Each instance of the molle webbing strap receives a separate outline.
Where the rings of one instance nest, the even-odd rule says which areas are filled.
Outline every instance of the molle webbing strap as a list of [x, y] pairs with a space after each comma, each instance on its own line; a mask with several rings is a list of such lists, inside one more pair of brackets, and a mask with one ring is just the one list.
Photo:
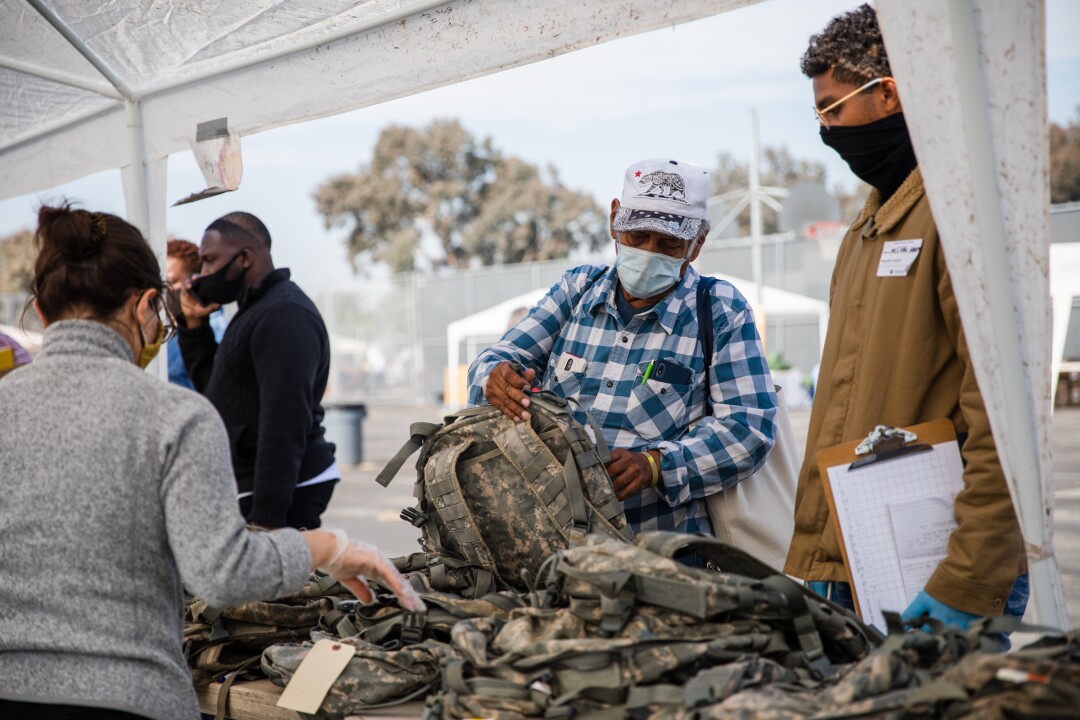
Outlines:
[[801, 652], [811, 670], [819, 675], [818, 680], [831, 678], [835, 673], [831, 663], [825, 655], [823, 644], [808, 606], [807, 601], [800, 586], [786, 576], [777, 575], [762, 581], [765, 586], [781, 593], [787, 601], [792, 616], [791, 620], [798, 639]]
[[589, 525], [588, 509], [582, 488], [580, 476], [570, 456], [565, 464], [561, 464], [528, 423], [511, 423], [506, 429], [492, 438], [505, 457], [524, 479], [560, 532], [566, 534], [563, 529], [568, 523], [572, 523], [568, 537], [571, 544], [580, 543], [588, 533]]
[[424, 422], [419, 422], [410, 424], [410, 438], [386, 465], [376, 478], [376, 482], [385, 487], [390, 483], [406, 460], [414, 453], [422, 447], [425, 441], [443, 426], [439, 424]]
[[[479, 531], [477, 524], [465, 501], [456, 473], [458, 459], [472, 443], [466, 442], [430, 459], [424, 470], [427, 493], [426, 502], [430, 503], [444, 520], [447, 533], [452, 536], [464, 560], [485, 568], [495, 568], [495, 562]], [[481, 592], [481, 580], [488, 586], [488, 577], [480, 578], [484, 571], [477, 570], [477, 592], [484, 594], [492, 588], [484, 587]]]
[[604, 597], [617, 598], [628, 593], [640, 602], [684, 613], [703, 620], [708, 617], [707, 591], [704, 586], [674, 579], [634, 574], [626, 570], [595, 572], [584, 571], [569, 565], [560, 559], [556, 567], [557, 572], [594, 586]]
[[581, 479], [572, 454], [568, 453], [564, 463], [563, 470], [566, 492], [569, 502], [573, 521], [570, 541], [572, 546], [583, 542], [590, 529], [590, 525], [585, 497], [581, 485]]
[[[585, 416], [594, 435], [595, 452], [603, 465], [610, 461], [610, 452], [600, 427], [593, 416], [587, 411], [575, 400], [570, 400], [561, 397], [550, 391], [546, 391], [530, 396], [530, 402], [542, 408], [555, 416], [570, 416], [568, 406], [570, 402], [576, 404]], [[567, 440], [573, 444], [573, 440], [564, 428], [564, 434], [567, 434]], [[588, 439], [586, 435], [583, 439]]]

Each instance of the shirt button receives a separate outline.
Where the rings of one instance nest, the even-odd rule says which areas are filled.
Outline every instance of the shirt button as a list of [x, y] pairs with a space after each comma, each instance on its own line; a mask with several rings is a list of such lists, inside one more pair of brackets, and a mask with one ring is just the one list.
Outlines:
[[624, 343], [628, 342], [628, 337], [624, 335], [624, 336], [621, 337], [621, 341]]
[[994, 598], [992, 602], [992, 606], [996, 609], [996, 608], [1000, 608], [1003, 604], [1003, 600], [1000, 598]]
[[609, 381], [611, 380], [607, 381], [607, 387], [613, 387], [613, 381]]

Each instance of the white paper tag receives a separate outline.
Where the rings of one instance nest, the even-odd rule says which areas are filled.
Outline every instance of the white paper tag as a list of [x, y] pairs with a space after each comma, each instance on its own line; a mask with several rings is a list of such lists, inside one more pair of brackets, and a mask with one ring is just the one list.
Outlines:
[[279, 698], [276, 706], [304, 713], [313, 714], [317, 712], [334, 681], [338, 678], [354, 655], [355, 647], [349, 644], [335, 642], [327, 639], [322, 639], [316, 642], [299, 666]]
[[560, 357], [556, 369], [556, 375], [559, 380], [565, 379], [570, 374], [584, 373], [587, 369], [588, 365], [587, 361], [580, 357], [564, 352]]
[[884, 241], [877, 271], [877, 277], [902, 277], [908, 274], [921, 249], [923, 243], [923, 239], [912, 239], [908, 240]]

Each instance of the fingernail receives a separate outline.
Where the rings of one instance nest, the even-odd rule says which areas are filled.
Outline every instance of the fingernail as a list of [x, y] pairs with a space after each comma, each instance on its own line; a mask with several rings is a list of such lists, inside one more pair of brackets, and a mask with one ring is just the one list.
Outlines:
[[530, 403], [530, 400], [526, 397], [522, 399], [521, 404], [523, 407], [527, 407]]

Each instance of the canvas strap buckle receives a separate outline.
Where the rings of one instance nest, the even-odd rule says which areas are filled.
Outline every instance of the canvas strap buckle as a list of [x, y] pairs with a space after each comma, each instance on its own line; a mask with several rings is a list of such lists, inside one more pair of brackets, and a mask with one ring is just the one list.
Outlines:
[[423, 639], [426, 617], [424, 614], [415, 612], [407, 612], [404, 617], [400, 635], [401, 641], [403, 645], [408, 645], [420, 643]]
[[401, 510], [399, 517], [415, 527], [420, 528], [427, 524], [431, 519], [430, 515], [410, 506]]

